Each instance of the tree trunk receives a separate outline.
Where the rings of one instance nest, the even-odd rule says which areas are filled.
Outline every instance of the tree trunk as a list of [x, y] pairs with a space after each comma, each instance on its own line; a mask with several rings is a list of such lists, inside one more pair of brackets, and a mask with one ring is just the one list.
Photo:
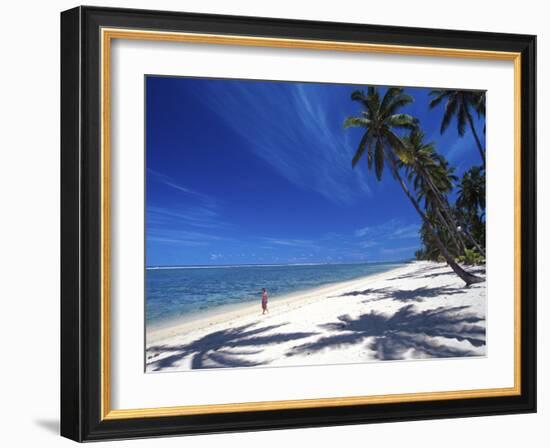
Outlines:
[[[457, 230], [458, 226], [452, 214], [452, 212], [448, 203], [442, 199], [442, 195], [438, 188], [434, 185], [431, 179], [427, 173], [423, 169], [419, 167], [420, 174], [422, 175], [428, 184], [435, 196], [441, 209], [442, 209], [449, 220], [452, 227], [455, 229], [461, 244], [464, 249], [465, 245], [461, 234]], [[463, 231], [470, 243], [474, 245], [482, 256], [485, 257], [485, 252], [470, 234], [465, 225]]]
[[483, 278], [477, 276], [466, 271], [456, 263], [453, 257], [449, 253], [442, 242], [425, 214], [421, 209], [418, 203], [409, 190], [399, 173], [394, 161], [391, 157], [388, 157], [394, 175], [400, 184], [402, 189], [423, 221], [426, 225], [433, 238], [436, 245], [441, 254], [445, 259], [447, 263], [452, 269], [466, 284], [467, 287], [475, 283], [484, 282]]
[[[434, 208], [444, 223], [453, 241], [457, 247], [459, 254], [464, 253], [465, 245], [462, 239], [462, 235], [458, 231], [458, 227], [454, 218], [447, 208], [449, 208], [444, 203], [441, 192], [439, 190], [433, 183], [430, 177], [422, 167], [417, 166], [420, 175], [424, 178], [435, 197], [439, 206]], [[441, 215], [442, 210], [445, 214], [446, 218]], [[460, 243], [457, 242], [457, 238]]]
[[480, 140], [475, 129], [472, 117], [469, 111], [467, 111], [466, 115], [472, 132], [474, 137], [481, 157], [484, 169], [486, 166], [486, 161], [485, 152], [482, 147]]
[[465, 249], [464, 245], [462, 241], [457, 240], [456, 235], [457, 232], [453, 230], [448, 222], [443, 216], [439, 208], [435, 207], [434, 209], [437, 216], [442, 225], [445, 227], [453, 243], [457, 250], [457, 254], [463, 254]]
[[467, 236], [469, 240], [477, 249], [482, 256], [485, 257], [485, 252], [480, 245], [473, 237], [469, 232], [467, 229], [467, 221], [464, 216], [461, 210], [457, 208], [457, 211], [460, 215], [463, 221], [463, 226], [465, 235]]

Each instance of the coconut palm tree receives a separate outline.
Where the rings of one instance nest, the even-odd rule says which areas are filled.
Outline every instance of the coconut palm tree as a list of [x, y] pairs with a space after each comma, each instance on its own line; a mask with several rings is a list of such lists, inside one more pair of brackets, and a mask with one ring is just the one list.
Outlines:
[[[485, 212], [486, 195], [485, 194], [485, 171], [480, 167], [472, 167], [469, 171], [465, 172], [458, 186], [458, 192], [456, 204], [459, 215], [465, 223], [465, 228], [470, 228], [471, 232], [478, 237], [480, 241], [484, 241], [485, 233], [483, 217]], [[478, 249], [479, 253], [484, 255], [483, 251]]]
[[[422, 242], [422, 249], [419, 251], [420, 259], [417, 254], [417, 259], [436, 260], [442, 258], [431, 233], [424, 222], [419, 231], [420, 238]], [[443, 227], [439, 225], [434, 216], [433, 211], [428, 211], [427, 214], [428, 218], [437, 232], [438, 238], [445, 244], [451, 244], [448, 232]]]
[[[478, 92], [474, 94], [475, 98], [475, 104], [474, 104], [478, 117], [482, 117], [481, 116], [485, 117], [486, 113], [486, 97], [485, 92]], [[484, 125], [483, 130], [484, 134], [486, 131], [486, 125], [484, 120]]]
[[413, 102], [413, 98], [403, 92], [402, 88], [389, 88], [381, 99], [377, 88], [369, 87], [366, 94], [361, 91], [354, 91], [351, 96], [352, 100], [360, 103], [363, 109], [360, 115], [347, 118], [344, 123], [344, 127], [363, 127], [364, 132], [352, 161], [352, 167], [356, 166], [359, 160], [366, 154], [368, 169], [374, 168], [377, 179], [381, 180], [384, 168], [386, 164], [394, 177], [430, 232], [441, 254], [456, 274], [468, 285], [484, 280], [468, 272], [459, 266], [438, 237], [435, 229], [404, 181], [399, 170], [398, 161], [406, 158], [407, 147], [395, 130], [404, 129], [414, 130], [418, 125], [418, 120], [407, 114], [397, 113], [403, 106]]
[[428, 215], [434, 215], [436, 219], [431, 221], [437, 226], [445, 229], [456, 250], [457, 255], [464, 253], [465, 245], [458, 231], [458, 226], [455, 221], [445, 196], [453, 187], [453, 182], [457, 180], [454, 174], [454, 169], [450, 167], [444, 157], [437, 153], [433, 143], [427, 143], [423, 141], [424, 135], [419, 129], [415, 129], [403, 140], [407, 148], [405, 155], [397, 164], [404, 168], [408, 178], [417, 193], [418, 202], [424, 201], [424, 209]]
[[483, 92], [475, 92], [463, 90], [432, 90], [429, 95], [433, 97], [429, 104], [430, 108], [434, 108], [446, 99], [445, 108], [441, 124], [440, 131], [442, 133], [447, 129], [452, 119], [456, 116], [457, 122], [457, 129], [460, 136], [465, 135], [466, 124], [467, 122], [473, 135], [484, 167], [486, 163], [485, 151], [481, 143], [473, 122], [472, 110], [477, 111], [479, 115], [485, 115], [485, 96]]
[[424, 199], [425, 205], [425, 210], [433, 210], [439, 221], [446, 229], [459, 254], [463, 254], [466, 248], [466, 241], [477, 248], [480, 254], [484, 255], [484, 251], [479, 244], [472, 236], [467, 229], [460, 229], [446, 195], [452, 190], [454, 182], [458, 180], [454, 173], [454, 168], [451, 168], [445, 158], [436, 152], [434, 143], [424, 143], [424, 134], [418, 129], [412, 131], [408, 137], [404, 139], [408, 150], [406, 154], [406, 163], [402, 163], [406, 170], [409, 180], [413, 182], [419, 200]]
[[482, 214], [484, 213], [486, 201], [485, 180], [484, 170], [480, 167], [474, 166], [464, 174], [458, 187], [457, 205], [468, 210], [473, 210]]

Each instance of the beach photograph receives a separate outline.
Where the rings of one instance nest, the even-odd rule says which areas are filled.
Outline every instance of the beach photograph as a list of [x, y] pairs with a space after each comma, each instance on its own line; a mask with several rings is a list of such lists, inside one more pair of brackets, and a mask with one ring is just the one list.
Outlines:
[[145, 76], [146, 167], [145, 172], [145, 325], [144, 368], [146, 373], [225, 368], [261, 368], [485, 357], [487, 353], [485, 142], [486, 91], [282, 81], [159, 76]]

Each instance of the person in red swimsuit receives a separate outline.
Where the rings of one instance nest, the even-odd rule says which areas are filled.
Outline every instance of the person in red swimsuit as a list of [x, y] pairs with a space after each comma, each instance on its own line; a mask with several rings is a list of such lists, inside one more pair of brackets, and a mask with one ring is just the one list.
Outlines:
[[264, 314], [267, 312], [265, 311], [269, 312], [267, 306], [268, 298], [267, 293], [265, 288], [262, 288], [262, 310], [263, 310], [262, 314]]

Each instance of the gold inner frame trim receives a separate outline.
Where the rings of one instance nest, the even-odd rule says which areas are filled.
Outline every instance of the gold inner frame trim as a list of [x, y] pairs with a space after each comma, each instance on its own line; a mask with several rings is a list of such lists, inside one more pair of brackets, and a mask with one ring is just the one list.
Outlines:
[[[100, 339], [101, 361], [101, 403], [100, 408], [102, 420], [193, 415], [219, 413], [310, 408], [457, 399], [512, 396], [521, 394], [521, 213], [521, 53], [448, 48], [294, 39], [172, 32], [147, 31], [134, 29], [101, 28], [101, 37], [101, 214], [101, 335]], [[395, 394], [254, 402], [127, 409], [111, 409], [110, 326], [110, 128], [110, 52], [112, 39], [122, 39], [263, 47], [370, 53], [432, 57], [445, 57], [513, 61], [514, 67], [514, 274], [514, 387], [503, 388]]]

